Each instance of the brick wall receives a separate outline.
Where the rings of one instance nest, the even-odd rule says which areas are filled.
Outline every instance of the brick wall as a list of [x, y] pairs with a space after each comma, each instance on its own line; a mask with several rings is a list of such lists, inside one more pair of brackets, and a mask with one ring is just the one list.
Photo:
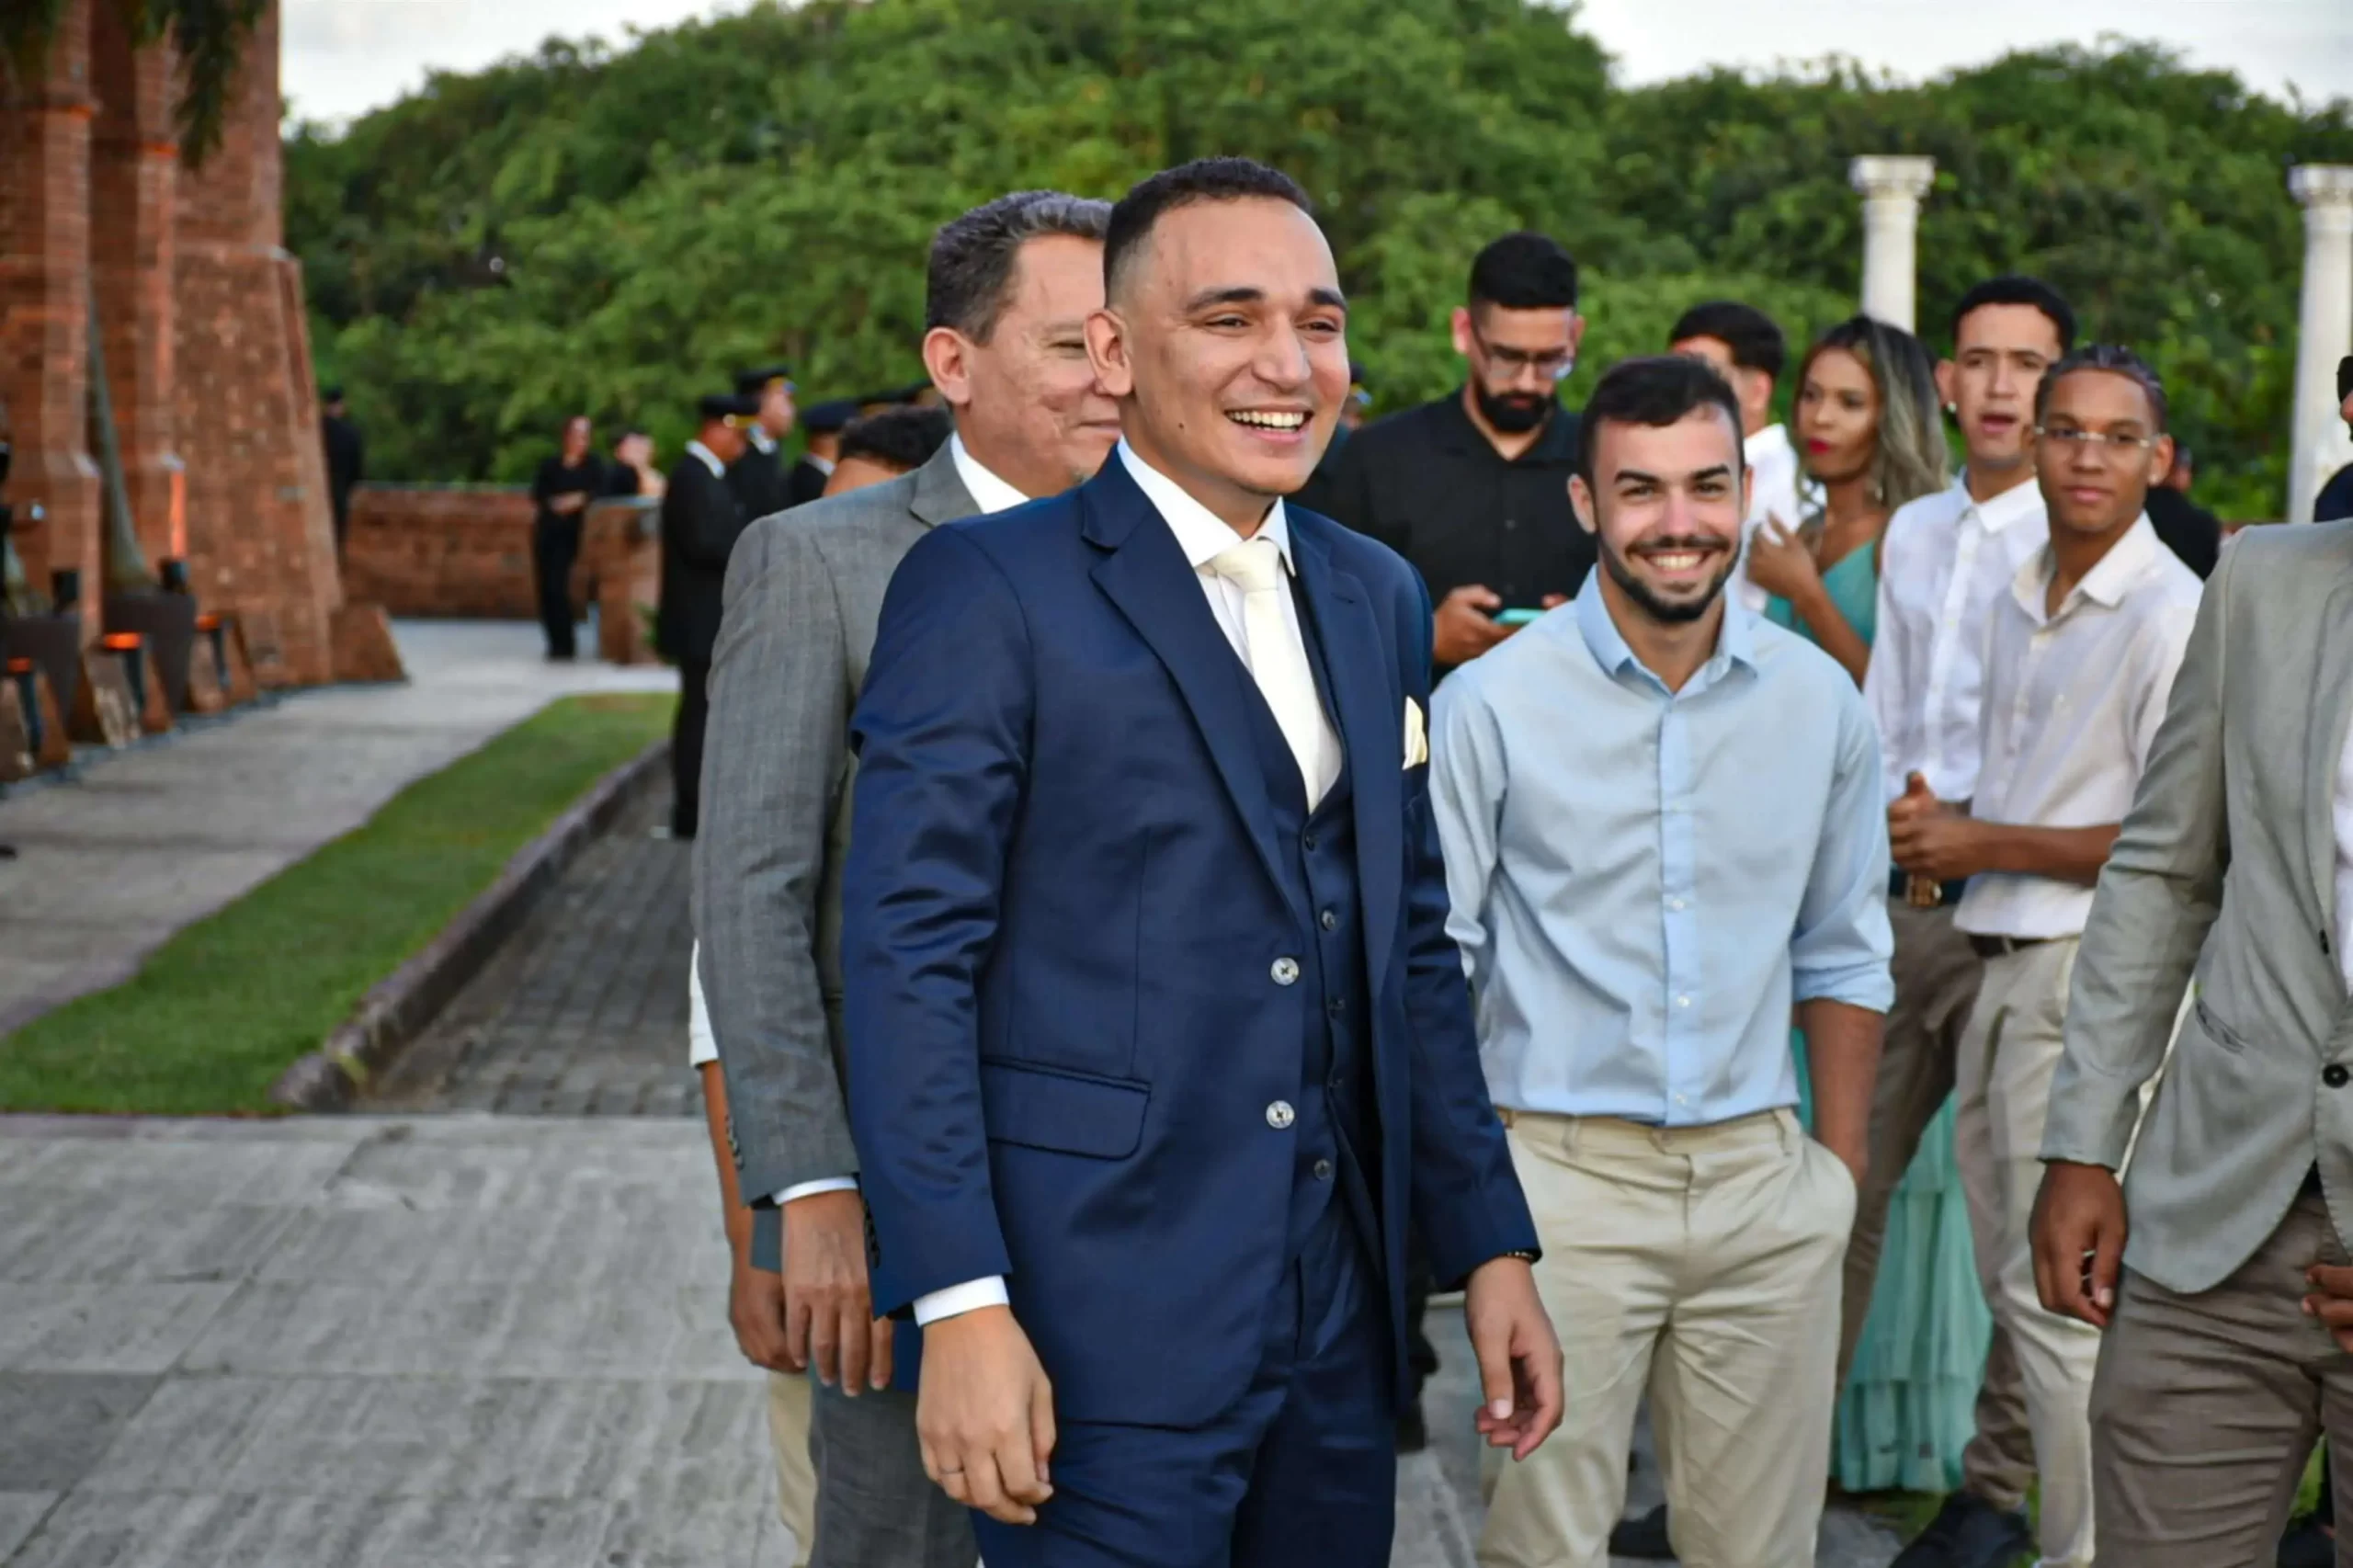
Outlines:
[[[537, 620], [540, 598], [531, 580], [531, 495], [520, 485], [441, 485], [364, 484], [351, 494], [351, 536], [343, 542], [343, 591], [356, 601], [381, 605], [393, 615], [461, 616], [506, 620]], [[588, 569], [585, 561], [572, 572], [573, 604], [577, 611], [587, 603]]]

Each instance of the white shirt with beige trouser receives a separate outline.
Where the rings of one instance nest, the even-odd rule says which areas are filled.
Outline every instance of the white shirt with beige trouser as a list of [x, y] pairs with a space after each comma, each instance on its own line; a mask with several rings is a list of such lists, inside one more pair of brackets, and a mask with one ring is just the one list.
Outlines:
[[[2089, 1402], [2100, 1340], [2097, 1329], [2043, 1309], [2035, 1286], [2029, 1220], [2044, 1169], [2040, 1159], [2052, 1081], [2061, 1058], [2072, 968], [2094, 895], [2090, 886], [2041, 878], [1987, 874], [1974, 880], [1955, 917], [1988, 961], [1957, 1063], [1956, 1133], [1993, 1151], [1993, 1198], [1971, 1188], [1972, 1233], [1981, 1280], [1993, 1313], [2011, 1336], [2021, 1369], [2040, 1489], [2040, 1542], [2044, 1568], [2090, 1568], [2095, 1554]], [[2073, 588], [2054, 616], [2043, 615], [2052, 567], [2047, 551], [2028, 561], [1988, 626], [1984, 710], [1984, 755], [1973, 813], [1984, 821], [2063, 829], [2120, 823], [2128, 812], [2194, 621], [2200, 584], [2162, 544], [2144, 517]]]

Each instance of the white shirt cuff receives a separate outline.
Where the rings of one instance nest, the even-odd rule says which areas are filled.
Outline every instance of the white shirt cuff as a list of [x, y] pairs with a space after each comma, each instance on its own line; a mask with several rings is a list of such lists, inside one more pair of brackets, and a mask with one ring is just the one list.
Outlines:
[[917, 1324], [924, 1327], [941, 1320], [988, 1307], [1009, 1305], [1009, 1299], [1003, 1277], [983, 1278], [917, 1297], [913, 1303], [913, 1312]]
[[689, 974], [689, 1065], [696, 1068], [719, 1059], [715, 1038], [710, 1024], [706, 998], [699, 972], [699, 941], [690, 949]]
[[839, 1176], [813, 1180], [794, 1185], [777, 1194], [774, 1201], [779, 1208], [801, 1199], [835, 1191], [857, 1191], [859, 1184], [855, 1176]]

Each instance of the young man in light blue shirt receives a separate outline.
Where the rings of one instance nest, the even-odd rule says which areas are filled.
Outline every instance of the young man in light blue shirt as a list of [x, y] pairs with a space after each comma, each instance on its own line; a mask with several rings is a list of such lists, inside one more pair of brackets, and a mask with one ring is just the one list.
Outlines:
[[[1595, 390], [1573, 501], [1601, 562], [1577, 598], [1450, 678], [1435, 696], [1432, 780], [1458, 941], [1474, 990], [1483, 1062], [1545, 1249], [1536, 1278], [1566, 1353], [1564, 1424], [1546, 1448], [1497, 1479], [1479, 1561], [1489, 1568], [1602, 1568], [1626, 1487], [1625, 1459], [1639, 1401], [1649, 1392], [1678, 1553], [1708, 1568], [1789, 1568], [1813, 1561], [1828, 1463], [1843, 1254], [1865, 1155], [1870, 1089], [1891, 986], [1887, 840], [1876, 733], [1851, 680], [1820, 651], [1724, 602], [1745, 516], [1741, 422], [1734, 394], [1710, 367], [1685, 357], [1621, 363]], [[1816, 1134], [1800, 1129], [1791, 1006], [1810, 1040]]]

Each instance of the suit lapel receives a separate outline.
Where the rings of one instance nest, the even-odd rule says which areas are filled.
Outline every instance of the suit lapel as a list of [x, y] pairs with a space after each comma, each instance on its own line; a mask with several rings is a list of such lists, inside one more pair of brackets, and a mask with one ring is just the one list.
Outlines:
[[1400, 911], [1402, 892], [1403, 712], [1385, 676], [1395, 661], [1383, 645], [1365, 590], [1357, 577], [1335, 568], [1314, 522], [1295, 512], [1290, 515], [1291, 541], [1302, 588], [1322, 640], [1336, 727], [1347, 759], [1357, 836], [1358, 880], [1369, 971], [1376, 980], [1384, 972]]
[[[1267, 779], [1252, 734], [1244, 685], [1250, 677], [1213, 618], [1191, 566], [1147, 499], [1116, 459], [1082, 489], [1083, 528], [1088, 541], [1109, 552], [1093, 568], [1092, 578], [1146, 642], [1174, 679], [1270, 881], [1290, 903], [1288, 883], [1277, 866], [1278, 841]], [[1304, 925], [1304, 911], [1292, 910]]]
[[2340, 763], [2353, 720], [2353, 575], [2347, 575], [2330, 595], [2319, 625], [2319, 650], [2315, 689], [2322, 699], [2311, 706], [2306, 781], [2307, 844], [2314, 892], [2334, 952], [2347, 935], [2336, 930], [2335, 882], [2336, 857], [2334, 809]]

